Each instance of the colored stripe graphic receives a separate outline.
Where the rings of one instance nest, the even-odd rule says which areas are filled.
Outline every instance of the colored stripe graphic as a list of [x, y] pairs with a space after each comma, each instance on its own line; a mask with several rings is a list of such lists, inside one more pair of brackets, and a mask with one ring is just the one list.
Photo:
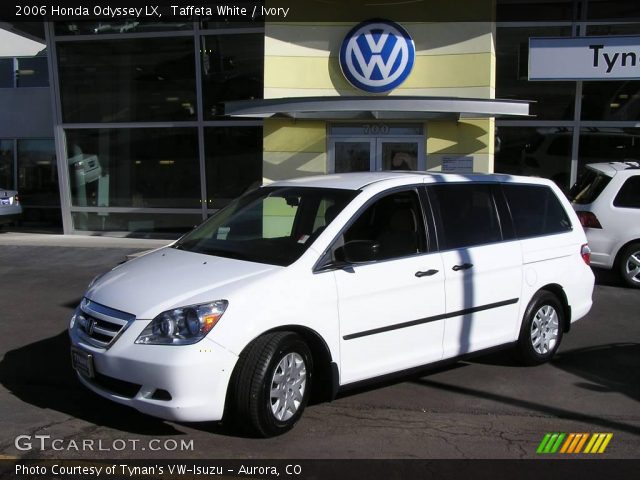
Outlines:
[[589, 454], [600, 454], [604, 452], [613, 436], [613, 433], [571, 433], [567, 434], [558, 432], [547, 433], [537, 448], [536, 453], [541, 454], [553, 454], [557, 453], [564, 454], [578, 454], [582, 453]]
[[556, 453], [562, 442], [566, 434], [564, 433], [547, 433], [540, 444], [537, 450], [537, 453], [550, 454]]

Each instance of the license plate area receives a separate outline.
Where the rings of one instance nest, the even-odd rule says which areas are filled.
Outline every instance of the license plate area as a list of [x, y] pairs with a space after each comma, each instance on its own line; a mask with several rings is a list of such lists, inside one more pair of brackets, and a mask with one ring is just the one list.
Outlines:
[[3, 205], [10, 205], [10, 199], [8, 198], [1, 198], [0, 200], [0, 204]]
[[85, 377], [90, 378], [95, 378], [95, 372], [93, 363], [93, 355], [89, 353], [82, 350], [76, 348], [72, 348], [71, 351], [72, 366], [76, 371]]

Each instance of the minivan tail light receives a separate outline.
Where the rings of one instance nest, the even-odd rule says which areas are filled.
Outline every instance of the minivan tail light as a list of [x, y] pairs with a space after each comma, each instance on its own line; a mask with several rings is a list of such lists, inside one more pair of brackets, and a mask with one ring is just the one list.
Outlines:
[[585, 263], [585, 264], [590, 265], [591, 250], [587, 243], [581, 246], [581, 254], [582, 258]]
[[581, 224], [585, 228], [591, 228], [602, 229], [601, 225], [594, 213], [586, 211], [580, 211], [576, 212]]

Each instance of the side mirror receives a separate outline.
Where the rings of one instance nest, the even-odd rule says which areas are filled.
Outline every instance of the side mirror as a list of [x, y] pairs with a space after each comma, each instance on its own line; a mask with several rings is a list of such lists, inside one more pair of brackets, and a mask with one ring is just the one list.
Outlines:
[[348, 263], [364, 263], [377, 260], [380, 248], [380, 244], [374, 241], [368, 240], [351, 240], [335, 250], [335, 256], [336, 260]]

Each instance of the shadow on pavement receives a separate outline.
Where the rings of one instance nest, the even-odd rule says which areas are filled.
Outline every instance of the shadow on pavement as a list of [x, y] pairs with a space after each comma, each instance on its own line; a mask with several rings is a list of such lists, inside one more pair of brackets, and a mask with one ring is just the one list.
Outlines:
[[104, 399], [92, 393], [79, 383], [71, 366], [69, 350], [70, 344], [67, 332], [63, 331], [56, 336], [24, 346], [6, 353], [0, 363], [0, 383], [9, 391], [19, 399], [34, 406], [58, 411], [95, 424], [131, 433], [147, 435], [175, 435], [183, 433], [163, 421], [140, 413], [130, 408]]
[[[589, 381], [588, 383], [580, 382], [575, 385], [595, 392], [609, 393], [616, 392], [626, 395], [635, 400], [640, 400], [640, 344], [625, 343], [590, 347], [568, 351], [557, 355], [551, 363], [553, 367], [561, 369]], [[640, 427], [617, 421], [586, 414], [544, 403], [539, 403], [528, 399], [516, 398], [500, 394], [463, 386], [450, 384], [425, 378], [413, 380], [416, 384], [449, 392], [488, 400], [566, 419], [586, 422], [609, 429], [615, 429], [640, 435]]]
[[582, 388], [594, 391], [607, 393], [614, 392], [621, 393], [636, 401], [640, 401], [640, 344], [634, 343], [618, 343], [577, 349], [557, 354], [552, 362], [553, 366], [585, 379], [587, 382], [577, 383], [576, 385]]

